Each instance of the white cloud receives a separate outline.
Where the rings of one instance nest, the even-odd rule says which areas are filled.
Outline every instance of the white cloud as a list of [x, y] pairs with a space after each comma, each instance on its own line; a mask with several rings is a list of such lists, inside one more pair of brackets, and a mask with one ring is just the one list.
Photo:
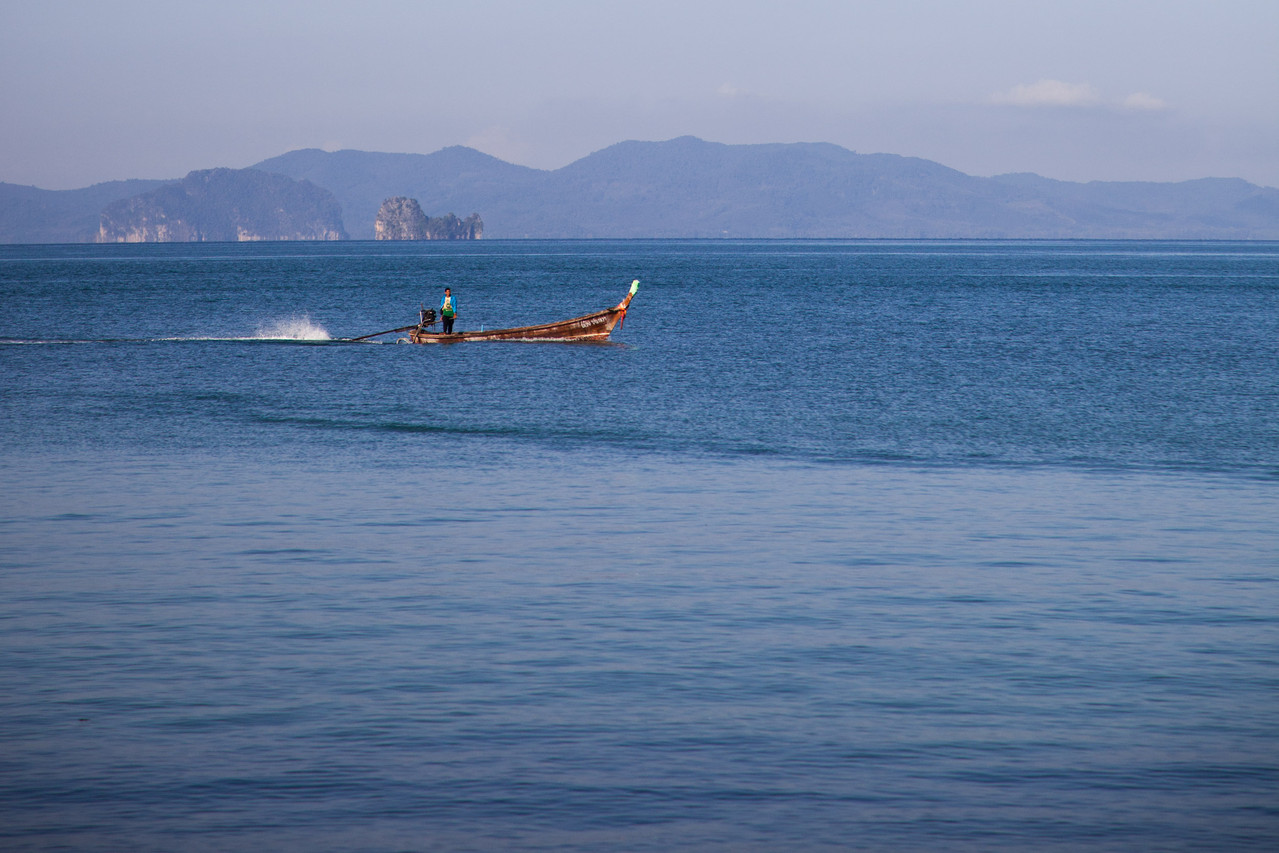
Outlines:
[[1161, 99], [1144, 92], [1137, 92], [1128, 96], [1122, 103], [1124, 107], [1131, 110], [1148, 111], [1159, 111], [1166, 108], [1166, 103]]
[[741, 96], [746, 94], [743, 90], [734, 86], [729, 83], [725, 82], [715, 91], [718, 96], [730, 98]]
[[993, 104], [1026, 107], [1096, 107], [1105, 104], [1133, 111], [1156, 112], [1167, 108], [1166, 102], [1160, 98], [1145, 92], [1135, 92], [1120, 100], [1105, 98], [1091, 85], [1086, 83], [1071, 83], [1050, 79], [1042, 79], [1032, 84], [1019, 84], [1006, 91], [993, 94], [989, 100]]
[[1097, 104], [1100, 99], [1096, 90], [1087, 83], [1078, 84], [1049, 79], [1042, 79], [1032, 84], [1020, 84], [1005, 92], [990, 96], [993, 103], [1017, 106], [1091, 106]]

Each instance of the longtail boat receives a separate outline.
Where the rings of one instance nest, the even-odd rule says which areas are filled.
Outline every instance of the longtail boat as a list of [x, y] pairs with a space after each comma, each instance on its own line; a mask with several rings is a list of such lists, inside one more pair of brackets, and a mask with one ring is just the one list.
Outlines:
[[502, 329], [457, 332], [452, 334], [430, 331], [433, 312], [424, 311], [419, 325], [408, 329], [409, 336], [400, 340], [418, 344], [495, 340], [581, 342], [607, 340], [614, 328], [620, 328], [629, 305], [638, 288], [639, 280], [634, 280], [626, 297], [613, 308], [566, 320], [544, 324]]
[[401, 338], [396, 342], [421, 344], [489, 340], [540, 341], [555, 342], [586, 342], [607, 340], [614, 328], [620, 328], [630, 303], [638, 289], [639, 281], [634, 280], [626, 297], [615, 307], [579, 317], [551, 323], [512, 328], [450, 333], [434, 332], [429, 329], [436, 321], [435, 310], [424, 308], [420, 313], [418, 324], [342, 340], [347, 343], [367, 340], [393, 333], [409, 332], [408, 338]]

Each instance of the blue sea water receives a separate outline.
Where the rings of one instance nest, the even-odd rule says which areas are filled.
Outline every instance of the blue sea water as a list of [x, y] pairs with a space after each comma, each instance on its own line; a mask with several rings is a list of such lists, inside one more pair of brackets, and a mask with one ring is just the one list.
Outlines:
[[[172, 851], [819, 850], [1271, 850], [1279, 846], [1279, 243], [482, 241], [462, 244], [299, 244], [0, 247], [0, 850]], [[636, 277], [642, 287], [611, 345], [342, 343], [341, 339], [408, 324], [448, 286], [459, 296], [459, 329], [557, 320], [616, 304]]]

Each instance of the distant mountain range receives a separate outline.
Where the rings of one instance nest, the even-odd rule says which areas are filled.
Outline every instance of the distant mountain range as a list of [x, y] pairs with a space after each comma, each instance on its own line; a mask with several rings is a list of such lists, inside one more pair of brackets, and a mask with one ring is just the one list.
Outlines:
[[[304, 181], [331, 192], [340, 206], [345, 232], [355, 239], [372, 239], [381, 202], [395, 195], [416, 198], [429, 216], [481, 214], [486, 238], [1018, 238], [1279, 239], [1279, 191], [1235, 179], [1210, 178], [1174, 183], [1122, 182], [1067, 183], [1027, 174], [977, 178], [926, 160], [886, 154], [859, 154], [828, 143], [728, 145], [684, 137], [664, 142], [623, 142], [551, 172], [513, 165], [469, 148], [451, 147], [426, 155], [300, 149], [259, 163], [252, 169]], [[0, 242], [70, 242], [96, 239], [104, 208], [112, 202], [155, 191], [163, 182], [131, 181], [58, 192], [0, 183]]]

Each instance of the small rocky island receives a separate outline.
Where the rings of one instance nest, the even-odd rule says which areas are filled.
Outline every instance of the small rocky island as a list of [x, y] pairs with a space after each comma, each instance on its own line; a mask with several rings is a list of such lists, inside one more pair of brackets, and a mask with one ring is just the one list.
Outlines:
[[118, 200], [106, 206], [101, 213], [97, 242], [150, 242], [324, 240], [346, 240], [340, 206], [331, 192], [306, 181], [250, 169], [237, 170], [222, 168], [192, 172], [183, 180], [134, 197]]
[[441, 217], [427, 217], [416, 199], [400, 196], [385, 199], [379, 210], [375, 223], [375, 240], [474, 240], [482, 238], [483, 224], [478, 214], [474, 212], [464, 220], [451, 213]]

